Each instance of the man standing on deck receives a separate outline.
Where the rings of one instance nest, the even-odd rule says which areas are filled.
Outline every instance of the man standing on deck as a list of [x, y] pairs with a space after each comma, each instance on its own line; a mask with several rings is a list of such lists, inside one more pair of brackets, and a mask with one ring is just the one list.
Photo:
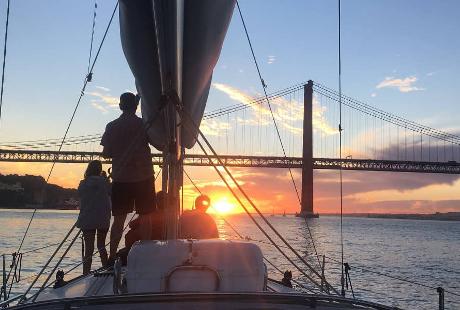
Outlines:
[[121, 116], [107, 125], [101, 141], [103, 148], [103, 157], [112, 158], [112, 176], [113, 180], [112, 191], [112, 214], [114, 218], [110, 235], [110, 251], [109, 262], [113, 262], [121, 239], [127, 214], [135, 210], [139, 215], [139, 232], [142, 240], [150, 239], [151, 228], [149, 214], [155, 210], [155, 196], [153, 168], [147, 134], [142, 119], [135, 114], [139, 102], [139, 98], [131, 92], [121, 94], [119, 106], [122, 112]]

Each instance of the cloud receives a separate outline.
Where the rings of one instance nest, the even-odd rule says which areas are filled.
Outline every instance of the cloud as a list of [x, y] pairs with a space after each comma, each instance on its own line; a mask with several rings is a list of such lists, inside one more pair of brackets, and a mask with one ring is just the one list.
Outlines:
[[372, 97], [376, 97], [378, 95], [376, 93], [372, 93], [371, 96]]
[[114, 96], [112, 96], [109, 94], [102, 93], [97, 91], [91, 91], [93, 92], [88, 92], [87, 94], [96, 98], [98, 99], [93, 99], [92, 102], [95, 102], [102, 103], [111, 107], [118, 107], [119, 102], [119, 98]]
[[[457, 176], [449, 175], [433, 175], [427, 174], [407, 173], [348, 171], [344, 173], [344, 204], [346, 213], [424, 213], [460, 211], [460, 195], [458, 190], [460, 186], [460, 181]], [[299, 211], [299, 204], [287, 169], [253, 168], [231, 168], [233, 174], [256, 204], [264, 212], [272, 212], [273, 206], [277, 213], [285, 211], [290, 213]], [[338, 171], [330, 170], [314, 170], [314, 204], [316, 212], [325, 213], [336, 213], [340, 210], [339, 199], [339, 178]], [[218, 198], [232, 196], [221, 181], [214, 181], [210, 179], [200, 182], [198, 186], [202, 192], [210, 194]], [[299, 190], [301, 185], [301, 174], [299, 169], [293, 169], [294, 178]], [[205, 178], [217, 178], [216, 173], [206, 170]], [[186, 187], [195, 198], [198, 193], [190, 186]], [[199, 170], [190, 174], [201, 179]]]
[[105, 114], [109, 112], [109, 109], [118, 109], [119, 99], [118, 97], [109, 94], [110, 89], [102, 86], [95, 86], [93, 91], [90, 91], [85, 94], [91, 96], [90, 102], [93, 107]]
[[102, 112], [103, 114], [104, 112], [104, 114], [108, 112], [108, 110], [98, 103], [93, 101], [92, 103], [91, 101], [91, 105]]
[[396, 88], [401, 92], [405, 93], [409, 92], [418, 91], [424, 90], [424, 88], [420, 88], [413, 85], [418, 79], [414, 76], [410, 76], [402, 79], [401, 78], [387, 77], [376, 86], [377, 89], [385, 88], [389, 87], [390, 88]]
[[432, 76], [437, 72], [430, 72], [425, 75], [427, 76]]
[[276, 60], [276, 56], [272, 55], [269, 55], [268, 58], [267, 63], [269, 64], [273, 64]]
[[108, 92], [110, 91], [110, 89], [102, 86], [96, 86], [94, 87], [103, 91]]
[[[288, 99], [284, 97], [270, 99], [273, 111], [273, 115], [279, 126], [296, 135], [301, 135], [303, 131], [303, 103], [292, 98]], [[232, 86], [220, 83], [212, 83], [214, 88], [228, 95], [231, 100], [251, 106], [249, 108], [252, 113], [249, 115], [249, 119], [245, 119], [244, 123], [248, 125], [261, 126], [268, 126], [273, 124], [270, 111], [264, 102], [260, 104], [254, 104], [254, 100], [262, 95], [257, 93], [255, 97], [243, 91]], [[327, 108], [320, 105], [316, 97], [313, 97], [313, 110], [312, 114], [313, 120], [313, 127], [315, 131], [320, 131], [327, 135], [333, 135], [339, 132], [329, 124], [325, 116]]]
[[228, 130], [231, 129], [230, 124], [226, 122], [215, 119], [203, 119], [200, 125], [200, 128], [202, 132], [206, 135], [213, 136], [219, 136], [223, 134]]

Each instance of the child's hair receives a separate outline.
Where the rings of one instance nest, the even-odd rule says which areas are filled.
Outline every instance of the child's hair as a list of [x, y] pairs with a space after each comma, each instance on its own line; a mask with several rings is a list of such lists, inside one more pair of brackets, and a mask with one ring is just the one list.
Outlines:
[[100, 176], [102, 171], [102, 165], [101, 161], [97, 160], [90, 161], [85, 172], [84, 177], [85, 179], [91, 176]]

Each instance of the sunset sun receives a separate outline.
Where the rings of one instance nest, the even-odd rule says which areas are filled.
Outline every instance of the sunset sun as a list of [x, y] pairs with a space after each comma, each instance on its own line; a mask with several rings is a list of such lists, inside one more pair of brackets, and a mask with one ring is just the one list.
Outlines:
[[212, 208], [215, 213], [224, 214], [232, 213], [235, 208], [235, 206], [226, 199], [228, 198], [221, 198], [216, 201], [216, 202], [212, 204]]

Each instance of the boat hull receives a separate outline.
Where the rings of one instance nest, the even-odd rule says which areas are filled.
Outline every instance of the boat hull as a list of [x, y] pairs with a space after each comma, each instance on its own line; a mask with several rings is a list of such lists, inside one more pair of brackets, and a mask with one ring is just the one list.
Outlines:
[[161, 293], [155, 294], [129, 294], [110, 296], [103, 296], [65, 299], [44, 301], [12, 307], [11, 309], [131, 309], [194, 309], [198, 310], [213, 309], [232, 309], [236, 310], [241, 309], [287, 309], [291, 310], [311, 308], [319, 310], [328, 309], [376, 309], [387, 310], [396, 308], [358, 300], [330, 296], [290, 293], [257, 292], [257, 293], [182, 293], [166, 294]]

